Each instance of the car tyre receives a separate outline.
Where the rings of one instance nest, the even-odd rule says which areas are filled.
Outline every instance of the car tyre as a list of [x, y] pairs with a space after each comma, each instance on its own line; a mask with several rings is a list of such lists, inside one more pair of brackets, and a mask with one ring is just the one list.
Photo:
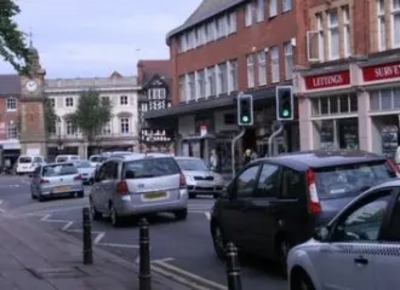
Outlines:
[[109, 210], [110, 214], [110, 218], [112, 226], [115, 227], [120, 227], [122, 224], [122, 219], [118, 214], [115, 208], [112, 204], [110, 204], [110, 208]]
[[194, 193], [189, 193], [189, 198], [191, 199], [195, 199], [197, 195]]
[[216, 254], [219, 259], [224, 260], [226, 259], [226, 246], [227, 242], [222, 230], [218, 224], [217, 222], [212, 222], [211, 225], [211, 232], [213, 244], [215, 251]]
[[32, 200], [36, 200], [37, 198], [34, 194], [32, 190], [32, 188], [30, 189], [31, 197]]
[[220, 194], [216, 193], [214, 193], [213, 196], [214, 199], [218, 199], [220, 196]]
[[291, 247], [289, 243], [285, 238], [282, 238], [278, 240], [276, 254], [277, 252], [277, 260], [279, 264], [279, 269], [281, 274], [286, 277], [287, 275], [287, 256]]
[[91, 199], [90, 202], [90, 208], [92, 220], [100, 220], [102, 218], [102, 214], [96, 209]]
[[312, 282], [310, 278], [306, 273], [302, 271], [293, 277], [292, 281], [290, 281], [291, 287], [291, 289], [296, 290], [314, 290], [316, 289]]
[[84, 198], [84, 191], [81, 191], [77, 193], [77, 197], [80, 198]]
[[188, 210], [186, 209], [181, 209], [183, 210], [178, 210], [174, 212], [175, 218], [178, 220], [184, 220], [186, 219], [188, 214]]

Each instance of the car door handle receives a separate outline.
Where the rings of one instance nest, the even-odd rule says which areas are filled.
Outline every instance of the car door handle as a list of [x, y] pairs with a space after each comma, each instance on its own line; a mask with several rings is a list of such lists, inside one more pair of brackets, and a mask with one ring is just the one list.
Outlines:
[[355, 258], [354, 261], [356, 264], [367, 265], [368, 265], [369, 262], [368, 259], [367, 259], [363, 257], [357, 257], [359, 258]]

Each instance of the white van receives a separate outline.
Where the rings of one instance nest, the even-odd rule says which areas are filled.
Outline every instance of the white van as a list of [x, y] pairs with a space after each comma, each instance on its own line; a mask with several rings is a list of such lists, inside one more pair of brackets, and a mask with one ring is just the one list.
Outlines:
[[16, 172], [16, 174], [20, 175], [25, 174], [31, 174], [35, 171], [36, 167], [46, 164], [44, 157], [40, 156], [20, 155], [17, 161]]
[[81, 159], [79, 155], [57, 155], [55, 161], [56, 163], [71, 162], [75, 162], [80, 160]]

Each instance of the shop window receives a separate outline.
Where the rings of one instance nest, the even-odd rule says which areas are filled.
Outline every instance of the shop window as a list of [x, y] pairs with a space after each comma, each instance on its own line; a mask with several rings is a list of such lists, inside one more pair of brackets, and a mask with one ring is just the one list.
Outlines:
[[320, 100], [321, 104], [321, 114], [324, 115], [325, 115], [329, 114], [329, 99], [327, 98], [323, 98]]
[[343, 95], [345, 96], [340, 96], [339, 100], [340, 106], [340, 111], [343, 112], [349, 112], [349, 99], [347, 95]]
[[400, 88], [395, 88], [393, 92], [393, 102], [394, 108], [398, 109], [399, 107], [400, 109]]
[[357, 96], [354, 94], [350, 94], [348, 95], [333, 96], [327, 97], [320, 97], [311, 99], [312, 113], [313, 116], [321, 116], [341, 114], [358, 113], [358, 105]]
[[344, 119], [338, 119], [315, 121], [316, 135], [316, 148], [324, 150], [347, 149], [359, 149], [358, 138], [358, 118], [346, 118]]
[[384, 110], [390, 110], [392, 107], [392, 91], [390, 90], [385, 90], [381, 91], [381, 109]]
[[311, 98], [312, 114], [313, 116], [320, 115], [320, 104], [319, 100], [321, 99], [317, 98], [313, 98], [312, 100]]
[[330, 112], [331, 114], [335, 114], [339, 113], [338, 103], [337, 101], [337, 97], [333, 96], [335, 97], [331, 97], [329, 98], [330, 108]]
[[388, 89], [372, 91], [370, 94], [370, 110], [372, 111], [389, 110], [396, 110], [400, 109], [400, 88], [396, 88], [392, 89]]

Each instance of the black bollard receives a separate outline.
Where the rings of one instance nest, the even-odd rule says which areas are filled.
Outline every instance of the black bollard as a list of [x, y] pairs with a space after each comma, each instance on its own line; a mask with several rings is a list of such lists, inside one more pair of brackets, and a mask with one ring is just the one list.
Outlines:
[[92, 264], [93, 264], [93, 259], [92, 240], [91, 223], [90, 210], [87, 206], [82, 209], [83, 229], [83, 264], [87, 265]]
[[241, 290], [242, 288], [240, 272], [240, 267], [238, 257], [238, 253], [237, 249], [234, 244], [230, 242], [230, 243], [227, 244], [226, 251], [226, 261], [228, 285], [228, 290]]
[[146, 218], [141, 218], [139, 225], [139, 241], [140, 245], [139, 264], [139, 290], [151, 290], [151, 278], [150, 247], [149, 224]]

